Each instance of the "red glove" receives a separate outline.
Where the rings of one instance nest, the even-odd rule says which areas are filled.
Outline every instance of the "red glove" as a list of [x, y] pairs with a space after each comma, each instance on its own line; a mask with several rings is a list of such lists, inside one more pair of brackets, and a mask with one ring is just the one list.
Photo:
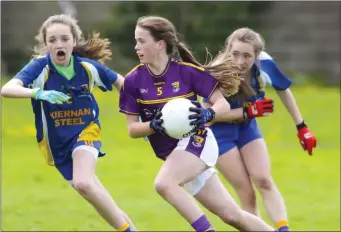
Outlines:
[[250, 119], [252, 118], [266, 116], [272, 113], [274, 110], [273, 100], [271, 99], [263, 99], [252, 103], [251, 105], [247, 106], [246, 105], [243, 109], [244, 118], [246, 119]]
[[297, 129], [298, 131], [297, 135], [302, 146], [304, 150], [304, 151], [308, 150], [308, 154], [311, 155], [312, 155], [313, 148], [315, 148], [317, 143], [316, 138], [312, 133], [307, 127], [303, 120], [303, 122], [301, 124], [297, 125]]

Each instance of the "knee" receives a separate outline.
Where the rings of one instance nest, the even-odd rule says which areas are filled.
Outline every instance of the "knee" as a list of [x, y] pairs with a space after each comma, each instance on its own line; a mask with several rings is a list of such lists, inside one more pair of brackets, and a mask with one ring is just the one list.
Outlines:
[[256, 187], [261, 191], [263, 190], [264, 192], [264, 190], [269, 191], [273, 189], [273, 182], [271, 177], [259, 177], [257, 178], [253, 178], [253, 182], [254, 182]]
[[157, 178], [154, 182], [154, 187], [156, 191], [159, 195], [164, 196], [168, 193], [173, 185], [172, 185], [171, 181], [167, 180], [165, 180]]
[[77, 192], [84, 196], [87, 195], [91, 194], [91, 193], [94, 188], [94, 183], [92, 181], [84, 180], [74, 180], [73, 182], [73, 186]]
[[237, 228], [238, 228], [242, 220], [243, 214], [241, 209], [236, 207], [237, 208], [227, 210], [223, 210], [219, 216], [223, 222], [227, 223], [228, 224]]

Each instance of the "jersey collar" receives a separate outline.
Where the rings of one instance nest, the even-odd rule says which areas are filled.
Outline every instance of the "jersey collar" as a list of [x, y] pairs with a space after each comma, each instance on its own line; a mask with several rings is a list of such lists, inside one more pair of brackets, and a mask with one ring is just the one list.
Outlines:
[[[79, 71], [82, 67], [80, 63], [81, 61], [80, 57], [74, 52], [72, 54], [74, 57], [74, 68], [76, 73], [79, 73]], [[58, 72], [57, 71], [51, 59], [50, 53], [47, 53], [47, 57], [49, 68], [50, 66], [50, 71], [54, 72]]]

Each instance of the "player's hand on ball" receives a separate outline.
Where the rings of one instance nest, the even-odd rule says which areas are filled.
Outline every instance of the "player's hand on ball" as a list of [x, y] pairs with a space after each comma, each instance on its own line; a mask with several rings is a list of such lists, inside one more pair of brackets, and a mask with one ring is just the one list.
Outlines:
[[66, 102], [71, 98], [65, 94], [61, 92], [52, 90], [48, 91], [47, 91], [40, 89], [36, 92], [36, 93], [34, 98], [37, 100], [46, 101], [52, 104], [63, 104], [63, 102]]
[[161, 118], [162, 116], [162, 112], [160, 111], [158, 111], [155, 115], [153, 119], [150, 122], [150, 127], [153, 132], [158, 132], [164, 135], [165, 135], [165, 129], [162, 125], [163, 121]]
[[195, 101], [192, 101], [192, 105], [193, 104], [197, 107], [191, 107], [188, 109], [192, 112], [195, 112], [195, 114], [190, 115], [188, 118], [191, 120], [190, 125], [194, 125], [198, 127], [199, 128], [206, 123], [211, 121], [214, 119], [215, 113], [213, 109], [211, 108], [206, 108], [208, 109], [202, 108], [202, 107], [200, 103]]
[[317, 143], [317, 142], [316, 138], [308, 128], [304, 122], [304, 120], [301, 124], [297, 125], [297, 129], [298, 131], [297, 135], [299, 139], [301, 145], [305, 152], [307, 150], [309, 155], [312, 155], [313, 148], [315, 148]]
[[257, 117], [261, 117], [270, 115], [274, 111], [274, 107], [273, 100], [271, 99], [260, 99], [262, 100], [258, 100], [250, 105], [243, 108], [243, 114], [245, 119], [249, 119]]

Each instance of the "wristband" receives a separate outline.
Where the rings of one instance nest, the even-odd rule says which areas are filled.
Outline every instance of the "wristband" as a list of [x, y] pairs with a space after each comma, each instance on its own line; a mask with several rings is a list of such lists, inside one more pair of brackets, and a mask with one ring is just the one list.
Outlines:
[[38, 92], [42, 89], [38, 88], [34, 88], [32, 91], [32, 98], [36, 100], [38, 99], [36, 98], [38, 94]]
[[296, 125], [297, 130], [299, 130], [305, 127], [307, 127], [307, 126], [304, 121], [304, 119], [300, 124]]
[[215, 118], [216, 114], [214, 110], [211, 108], [209, 108], [207, 109], [211, 112], [212, 116], [211, 120], [209, 121], [211, 121]]
[[248, 108], [247, 107], [243, 107], [243, 116], [244, 120], [249, 119], [248, 112]]

